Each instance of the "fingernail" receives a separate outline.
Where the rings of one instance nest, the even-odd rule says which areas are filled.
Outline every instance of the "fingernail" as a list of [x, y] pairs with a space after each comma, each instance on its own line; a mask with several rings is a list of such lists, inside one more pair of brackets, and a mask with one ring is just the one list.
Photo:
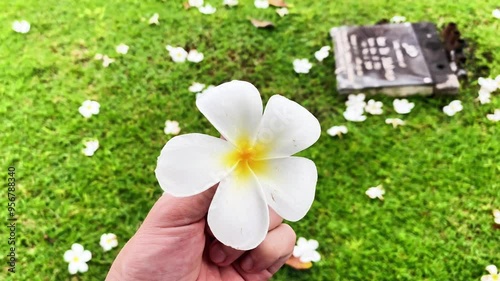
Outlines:
[[221, 263], [226, 259], [226, 255], [223, 251], [220, 246], [214, 246], [211, 251], [210, 254], [211, 258], [214, 263]]
[[241, 264], [241, 268], [246, 271], [247, 271], [247, 272], [252, 270], [253, 266], [253, 259], [250, 257], [248, 257], [244, 259]]

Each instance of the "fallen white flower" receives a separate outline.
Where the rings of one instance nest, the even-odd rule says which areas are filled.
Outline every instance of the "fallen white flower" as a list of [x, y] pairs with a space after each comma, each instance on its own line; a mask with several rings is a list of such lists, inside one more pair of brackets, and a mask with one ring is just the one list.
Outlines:
[[321, 256], [320, 255], [316, 250], [318, 248], [319, 244], [317, 240], [312, 239], [308, 240], [302, 237], [299, 237], [296, 246], [294, 246], [293, 252], [293, 256], [297, 258], [299, 258], [300, 262], [304, 263], [311, 262], [317, 262], [321, 260]]
[[458, 112], [462, 111], [463, 107], [460, 100], [453, 100], [450, 104], [444, 107], [443, 106], [443, 111], [446, 115], [451, 116], [453, 116]]
[[100, 109], [100, 105], [97, 101], [87, 100], [82, 103], [82, 105], [78, 108], [80, 114], [86, 118], [90, 118], [92, 115], [96, 115], [98, 114]]
[[204, 2], [204, 0], [189, 0], [188, 3], [190, 7], [195, 7], [199, 8], [199, 7], [203, 6]]
[[500, 224], [500, 210], [497, 209], [493, 210], [493, 212], [494, 220], [495, 224]]
[[342, 134], [347, 134], [348, 130], [346, 126], [342, 125], [338, 126], [333, 126], [327, 130], [327, 134], [331, 136], [336, 136], [341, 137]]
[[216, 8], [210, 5], [211, 4], [207, 4], [204, 6], [198, 7], [199, 12], [203, 14], [209, 15], [210, 14], [214, 14], [216, 12]]
[[480, 77], [478, 80], [478, 84], [480, 85], [482, 90], [490, 92], [490, 93], [496, 91], [499, 85], [497, 84], [499, 84], [495, 79], [489, 78]]
[[386, 124], [391, 124], [395, 129], [397, 126], [401, 126], [405, 125], [405, 121], [402, 120], [398, 118], [387, 118], [385, 121]]
[[167, 45], [166, 48], [169, 52], [169, 54], [174, 62], [179, 63], [185, 62], [187, 58], [188, 54], [186, 50], [184, 48], [180, 47], [173, 47], [169, 45]]
[[382, 106], [383, 108], [383, 103], [379, 101], [376, 101], [372, 99], [368, 101], [365, 107], [365, 111], [373, 115], [381, 115], [383, 112]]
[[25, 20], [20, 20], [22, 21], [14, 21], [12, 25], [12, 28], [15, 32], [25, 34], [29, 32], [30, 30], [30, 23]]
[[155, 25], [159, 25], [160, 24], [159, 21], [159, 15], [160, 14], [156, 13], [148, 20], [150, 21], [148, 21], [150, 25], [155, 24]]
[[494, 9], [492, 12], [492, 16], [495, 18], [500, 19], [500, 9], [496, 8], [498, 9]]
[[354, 122], [361, 122], [365, 121], [367, 117], [364, 115], [364, 111], [362, 107], [359, 107], [353, 106], [351, 107], [347, 107], [343, 114], [344, 118], [349, 121]]
[[361, 93], [359, 94], [351, 94], [348, 96], [348, 100], [344, 104], [348, 107], [359, 107], [363, 109], [363, 111], [366, 104], [365, 99], [366, 98], [365, 94]]
[[310, 63], [308, 59], [295, 59], [293, 62], [294, 71], [299, 74], [301, 73], [305, 74], [309, 73], [310, 69], [312, 68], [312, 64]]
[[478, 99], [481, 104], [486, 104], [491, 102], [491, 93], [488, 91], [482, 88], [481, 88], [479, 92], [478, 91], [478, 96], [477, 101]]
[[255, 0], [254, 3], [255, 7], [261, 9], [265, 9], [269, 7], [269, 3], [268, 0]]
[[406, 17], [397, 15], [393, 17], [390, 20], [391, 23], [401, 23], [406, 22]]
[[223, 3], [223, 5], [230, 6], [230, 7], [237, 6], [238, 4], [238, 0], [224, 0]]
[[91, 140], [84, 143], [85, 147], [86, 148], [82, 149], [82, 153], [86, 156], [93, 156], [95, 152], [99, 147], [99, 141], [97, 140]]
[[107, 67], [116, 60], [109, 57], [106, 55], [105, 54], [102, 58], [103, 63], [102, 61], [102, 63], [103, 67]]
[[317, 60], [319, 61], [323, 61], [329, 54], [330, 48], [329, 46], [325, 46], [320, 49], [321, 50], [316, 51], [314, 55]]
[[496, 281], [500, 280], [500, 276], [497, 267], [494, 265], [488, 265], [485, 269], [487, 272], [488, 270], [489, 275], [484, 275], [481, 277], [481, 281]]
[[124, 54], [123, 55], [127, 54], [128, 50], [129, 50], [129, 46], [125, 44], [122, 43], [117, 46], [116, 47], [116, 52], [120, 54]]
[[197, 82], [193, 82], [193, 83], [188, 89], [190, 92], [197, 93], [201, 92], [205, 87], [205, 84], [202, 84]]
[[164, 130], [165, 134], [170, 135], [178, 135], [181, 129], [179, 126], [179, 123], [176, 121], [167, 120], [165, 123], [165, 127]]
[[496, 122], [500, 121], [500, 109], [495, 109], [494, 113], [492, 114], [487, 114], [487, 119], [489, 119], [491, 121]]
[[385, 190], [383, 189], [382, 185], [379, 185], [375, 187], [370, 187], [365, 193], [366, 195], [372, 199], [377, 199], [384, 200], [384, 199], [383, 195], [385, 194]]
[[65, 252], [63, 257], [65, 261], [69, 263], [68, 268], [69, 273], [73, 275], [79, 272], [83, 273], [88, 271], [88, 267], [87, 262], [91, 260], [92, 256], [90, 251], [84, 249], [83, 245], [76, 243], [72, 245], [71, 250], [68, 250]]
[[399, 114], [406, 114], [410, 113], [413, 108], [414, 108], [415, 104], [410, 102], [406, 99], [395, 99], [393, 102], [393, 106], [395, 111]]
[[280, 8], [276, 9], [277, 14], [281, 17], [285, 17], [284, 16], [289, 14], [289, 10], [285, 7]]
[[108, 251], [118, 246], [117, 236], [115, 234], [111, 233], [105, 233], [104, 235], [103, 233], [100, 239], [100, 245], [103, 249], [104, 251]]
[[192, 50], [190, 50], [187, 56], [187, 60], [191, 62], [197, 63], [201, 62], [204, 58], [204, 55], [196, 50], [194, 49]]
[[256, 247], [265, 239], [269, 226], [269, 207], [286, 220], [296, 221], [304, 217], [313, 202], [317, 177], [317, 171], [314, 162], [306, 158], [290, 156], [307, 148], [317, 141], [321, 133], [320, 124], [314, 116], [299, 104], [279, 95], [275, 95], [270, 98], [264, 111], [259, 91], [250, 83], [242, 81], [232, 81], [218, 86], [201, 95], [196, 102], [197, 107], [225, 139], [199, 134], [186, 134], [172, 138], [162, 150], [155, 173], [160, 185], [168, 194], [181, 197], [191, 196], [204, 191], [218, 183], [217, 189], [208, 211], [207, 222], [215, 238], [225, 245], [241, 250], [248, 250]]
[[95, 53], [94, 59], [97, 60], [102, 60], [103, 58], [103, 54], [97, 53], [96, 55]]

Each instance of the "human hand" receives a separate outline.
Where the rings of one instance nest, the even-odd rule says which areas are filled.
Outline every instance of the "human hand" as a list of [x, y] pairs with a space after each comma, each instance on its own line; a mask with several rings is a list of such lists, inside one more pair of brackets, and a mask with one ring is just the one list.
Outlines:
[[206, 222], [206, 217], [210, 203], [216, 191], [216, 186], [206, 191], [191, 197], [178, 198], [165, 194], [158, 200], [135, 235], [128, 241], [115, 260], [105, 280], [115, 281], [142, 280], [154, 281], [158, 280], [187, 281], [219, 281], [268, 280], [285, 262], [292, 254], [296, 237], [292, 227], [282, 223], [282, 219], [271, 208], [269, 230], [265, 239], [257, 248], [249, 251], [236, 250], [222, 244], [213, 237]]

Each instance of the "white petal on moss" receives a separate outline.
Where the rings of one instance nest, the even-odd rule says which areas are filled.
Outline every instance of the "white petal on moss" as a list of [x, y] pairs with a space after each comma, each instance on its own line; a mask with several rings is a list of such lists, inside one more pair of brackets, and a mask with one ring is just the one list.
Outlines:
[[342, 125], [340, 126], [333, 126], [327, 130], [327, 134], [331, 136], [339, 136], [343, 134], [347, 134], [348, 130], [346, 126]]
[[25, 20], [20, 20], [22, 21], [14, 21], [12, 25], [12, 28], [15, 32], [24, 34], [29, 32], [30, 30], [30, 23]]
[[406, 99], [395, 99], [393, 102], [393, 106], [395, 111], [399, 114], [406, 114], [410, 113], [413, 108], [414, 108], [415, 104], [410, 102]]
[[124, 55], [128, 53], [129, 47], [128, 45], [121, 43], [123, 44], [119, 44], [115, 49], [117, 53], [122, 54]]
[[250, 179], [240, 180], [234, 175], [237, 173], [232, 173], [228, 177], [221, 181], [215, 194], [209, 209], [207, 221], [210, 228], [215, 237], [222, 243], [233, 248], [241, 250], [249, 250], [257, 247], [264, 239], [267, 233], [269, 225], [269, 217], [268, 208], [262, 190], [254, 176], [250, 175]]
[[308, 59], [295, 59], [293, 62], [293, 67], [295, 72], [301, 74], [305, 74], [309, 73], [310, 69], [312, 68], [312, 64], [310, 63]]
[[211, 4], [205, 4], [207, 5], [198, 8], [199, 12], [206, 15], [214, 14], [216, 12], [216, 8], [210, 5]]
[[168, 141], [162, 150], [155, 171], [156, 176], [160, 185], [163, 190], [172, 195], [180, 197], [184, 197], [194, 195], [204, 191], [217, 183], [229, 173], [233, 167], [228, 167], [222, 158], [235, 148], [230, 143], [221, 139], [201, 134], [184, 134], [186, 135], [177, 136]]
[[224, 5], [231, 7], [236, 6], [239, 4], [238, 1], [239, 0], [224, 0], [223, 2], [223, 6]]
[[383, 104], [383, 103], [379, 101], [376, 101], [372, 99], [368, 101], [364, 109], [365, 109], [366, 112], [373, 115], [381, 115], [383, 112], [383, 108], [382, 110]]
[[203, 0], [189, 0], [188, 3], [190, 7], [199, 7], [203, 6], [204, 2]]
[[205, 84], [202, 84], [197, 82], [193, 82], [193, 83], [188, 89], [190, 92], [197, 93], [201, 92], [204, 88], [205, 86]]
[[291, 221], [297, 221], [303, 218], [312, 205], [314, 199], [317, 179], [317, 171], [314, 162], [308, 159], [300, 157], [290, 157], [286, 158], [269, 160], [267, 164], [269, 170], [268, 174], [264, 173], [258, 175], [258, 180], [262, 187], [268, 203], [271, 208], [278, 214], [285, 219]]
[[265, 9], [269, 7], [269, 3], [268, 0], [255, 0], [254, 3], [255, 7], [261, 9]]
[[219, 132], [226, 139], [235, 145], [239, 139], [243, 138], [254, 139], [258, 127], [261, 120], [263, 107], [259, 91], [251, 83], [236, 80], [228, 82], [206, 91], [195, 101], [198, 108], [202, 113]]
[[321, 129], [318, 119], [305, 108], [299, 104], [280, 95], [274, 95], [269, 99], [262, 117], [262, 121], [259, 127], [257, 137], [257, 142], [268, 148], [267, 159], [276, 158], [287, 157], [303, 150], [314, 144], [318, 139], [321, 133]]
[[187, 56], [187, 60], [191, 62], [198, 63], [202, 61], [204, 59], [204, 55], [196, 50], [190, 50]]
[[276, 9], [277, 14], [281, 17], [285, 17], [284, 16], [289, 14], [289, 10], [285, 7], [280, 8]]
[[155, 13], [148, 21], [150, 25], [155, 24], [155, 25], [159, 25], [160, 24], [159, 21], [159, 14], [157, 13]]

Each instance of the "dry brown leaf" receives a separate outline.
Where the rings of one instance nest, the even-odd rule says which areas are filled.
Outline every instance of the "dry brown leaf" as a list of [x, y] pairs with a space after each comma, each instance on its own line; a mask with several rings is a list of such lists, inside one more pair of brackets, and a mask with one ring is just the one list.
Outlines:
[[276, 7], [288, 7], [284, 0], [268, 0], [269, 4]]
[[269, 21], [264, 21], [251, 18], [250, 20], [252, 24], [253, 25], [258, 28], [273, 28], [274, 26], [274, 24], [273, 23]]
[[303, 270], [308, 269], [312, 267], [312, 263], [310, 262], [308, 262], [304, 263], [299, 260], [300, 259], [293, 256], [292, 256], [284, 263], [290, 266], [295, 269], [299, 270]]
[[185, 9], [189, 9], [191, 6], [190, 7], [189, 2], [184, 2], [183, 5]]

